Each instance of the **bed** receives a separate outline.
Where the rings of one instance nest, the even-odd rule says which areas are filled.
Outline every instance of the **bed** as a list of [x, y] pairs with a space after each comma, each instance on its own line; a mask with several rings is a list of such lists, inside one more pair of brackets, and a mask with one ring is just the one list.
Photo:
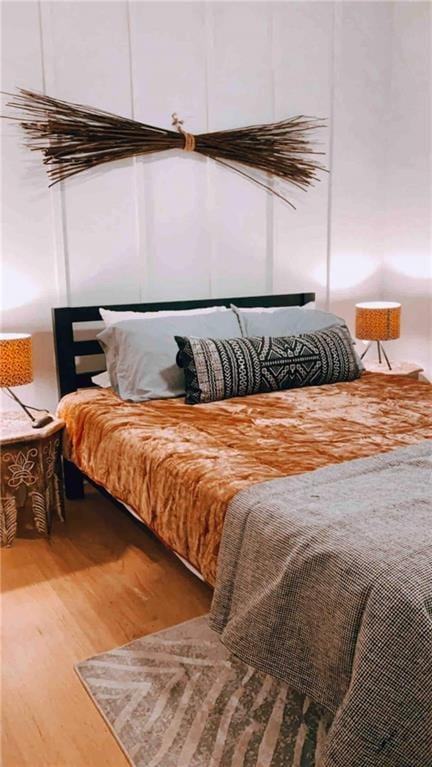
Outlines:
[[[179, 397], [141, 402], [124, 401], [112, 390], [91, 386], [94, 364], [84, 373], [77, 371], [76, 357], [102, 353], [97, 340], [74, 338], [74, 324], [98, 321], [98, 307], [53, 309], [60, 400], [59, 413], [66, 423], [64, 448], [66, 492], [70, 498], [82, 496], [84, 478], [124, 505], [215, 590], [210, 625], [221, 634], [223, 643], [236, 655], [254, 667], [278, 677], [325, 707], [333, 717], [322, 767], [432, 767], [432, 734], [430, 701], [432, 697], [432, 576], [429, 485], [432, 456], [432, 386], [411, 378], [364, 372], [357, 380], [240, 397], [192, 406]], [[108, 307], [121, 310], [149, 311], [236, 304], [241, 307], [302, 306], [314, 299], [313, 293], [292, 295]]]
[[[53, 309], [53, 317], [60, 402], [59, 413], [66, 423], [65, 454], [64, 464], [66, 491], [69, 498], [82, 496], [84, 478], [105, 490], [148, 526], [171, 549], [188, 563], [212, 586], [215, 582], [218, 551], [227, 507], [237, 492], [252, 484], [307, 471], [419, 442], [430, 434], [431, 424], [426, 405], [431, 402], [430, 386], [412, 379], [365, 373], [358, 381], [250, 396], [190, 407], [179, 398], [138, 403], [124, 402], [111, 390], [100, 389], [92, 384], [91, 377], [102, 368], [89, 365], [85, 373], [78, 372], [76, 358], [100, 355], [102, 351], [96, 339], [75, 340], [74, 335], [85, 324], [100, 320], [98, 306]], [[264, 296], [111, 306], [113, 310], [153, 311], [236, 304], [241, 307], [270, 306], [302, 306], [315, 299], [313, 292], [275, 296]]]

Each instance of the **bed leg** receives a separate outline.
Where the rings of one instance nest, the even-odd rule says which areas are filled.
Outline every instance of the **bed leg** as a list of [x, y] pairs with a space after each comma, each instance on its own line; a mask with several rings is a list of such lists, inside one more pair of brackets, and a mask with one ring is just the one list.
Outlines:
[[65, 459], [63, 460], [63, 466], [65, 489], [66, 497], [71, 500], [79, 499], [84, 497], [84, 480], [82, 472], [71, 462]]

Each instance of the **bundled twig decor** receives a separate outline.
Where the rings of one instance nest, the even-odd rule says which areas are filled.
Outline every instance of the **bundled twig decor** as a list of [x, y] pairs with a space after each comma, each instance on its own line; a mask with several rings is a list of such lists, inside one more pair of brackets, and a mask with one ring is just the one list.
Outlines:
[[314, 157], [323, 153], [314, 150], [308, 138], [310, 131], [324, 126], [318, 119], [299, 116], [271, 124], [258, 125], [237, 129], [191, 135], [182, 129], [182, 121], [173, 114], [173, 124], [178, 131], [159, 128], [92, 108], [63, 101], [28, 90], [20, 89], [6, 105], [17, 110], [19, 116], [7, 118], [18, 120], [28, 136], [26, 144], [30, 149], [42, 151], [52, 185], [81, 172], [111, 161], [174, 149], [198, 152], [240, 173], [287, 202], [286, 197], [275, 189], [268, 180], [260, 180], [230, 163], [238, 163], [291, 183], [304, 190], [318, 179], [315, 172], [326, 170]]

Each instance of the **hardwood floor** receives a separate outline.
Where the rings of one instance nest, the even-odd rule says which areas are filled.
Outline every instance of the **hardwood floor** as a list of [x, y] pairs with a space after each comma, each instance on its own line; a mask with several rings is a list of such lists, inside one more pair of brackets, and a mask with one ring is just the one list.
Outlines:
[[88, 489], [85, 501], [68, 502], [66, 524], [55, 521], [50, 541], [40, 538], [30, 528], [21, 531], [12, 548], [1, 550], [2, 596], [2, 766], [7, 767], [124, 767], [129, 763], [72, 669], [75, 662], [204, 613], [210, 608], [211, 590], [194, 576], [144, 528], [116, 508], [92, 489]]

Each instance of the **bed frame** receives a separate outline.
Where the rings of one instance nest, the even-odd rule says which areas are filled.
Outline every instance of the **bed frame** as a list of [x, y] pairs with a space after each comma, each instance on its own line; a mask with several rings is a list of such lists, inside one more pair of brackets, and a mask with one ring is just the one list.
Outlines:
[[[55, 348], [59, 398], [78, 389], [94, 386], [91, 377], [106, 369], [90, 361], [84, 373], [77, 370], [77, 358], [103, 355], [103, 350], [95, 337], [100, 329], [94, 329], [85, 333], [95, 336], [84, 340], [75, 340], [73, 325], [81, 323], [101, 322], [99, 311], [100, 304], [95, 306], [62, 307], [52, 309], [52, 317]], [[101, 304], [107, 309], [121, 311], [139, 311], [180, 310], [202, 308], [213, 306], [230, 306], [231, 303], [243, 308], [279, 306], [279, 307], [302, 306], [315, 300], [315, 292], [245, 297], [212, 298], [184, 301], [156, 302], [114, 305]], [[70, 499], [82, 498], [84, 494], [83, 481], [88, 478], [70, 461], [64, 459], [64, 473], [66, 496]]]

